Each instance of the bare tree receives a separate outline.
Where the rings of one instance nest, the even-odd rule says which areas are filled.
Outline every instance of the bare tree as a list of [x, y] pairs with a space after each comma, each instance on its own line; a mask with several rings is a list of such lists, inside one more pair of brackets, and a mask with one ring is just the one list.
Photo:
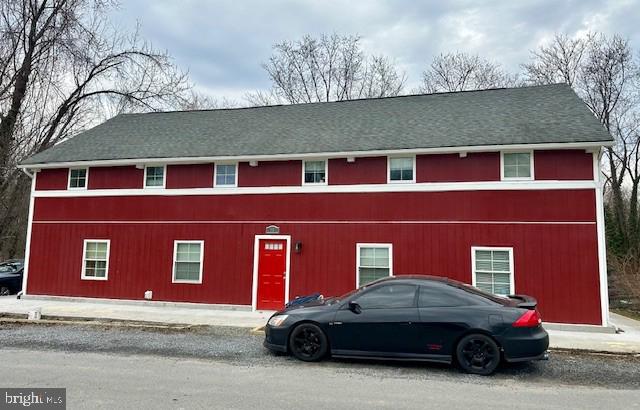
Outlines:
[[274, 46], [274, 54], [263, 66], [272, 82], [272, 89], [267, 92], [258, 92], [247, 95], [247, 100], [254, 105], [285, 103], [304, 103], [326, 101], [336, 101], [360, 98], [395, 96], [401, 92], [406, 81], [406, 75], [398, 71], [393, 62], [386, 57], [378, 56], [366, 56], [360, 46], [360, 38], [356, 36], [341, 36], [334, 34], [315, 38], [308, 35], [295, 42], [285, 41]]
[[180, 107], [189, 96], [190, 85], [186, 74], [177, 69], [166, 52], [157, 51], [140, 39], [136, 32], [128, 34], [117, 31], [107, 24], [106, 14], [113, 3], [107, 0], [4, 0], [0, 5], [0, 256], [20, 254], [23, 247], [29, 180], [14, 167], [22, 158], [47, 148], [92, 124], [116, 113], [128, 111], [146, 111]]
[[417, 91], [426, 93], [449, 92], [494, 88], [513, 86], [517, 84], [517, 76], [506, 73], [499, 64], [492, 62], [477, 55], [473, 55], [461, 52], [441, 54], [436, 56], [422, 75], [422, 82]]
[[583, 64], [583, 57], [591, 39], [593, 38], [593, 34], [588, 35], [587, 38], [571, 38], [562, 34], [556, 34], [550, 44], [540, 46], [539, 49], [531, 52], [532, 58], [531, 62], [522, 65], [526, 75], [527, 82], [531, 84], [543, 84], [566, 83], [573, 87], [576, 82], [576, 78], [579, 74], [581, 65]]
[[194, 90], [193, 90], [185, 96], [184, 100], [179, 107], [180, 110], [207, 110], [218, 109], [235, 108], [240, 107], [240, 104], [235, 100], [224, 97], [219, 99], [212, 96], [203, 94]]
[[640, 162], [639, 143], [640, 111], [638, 96], [638, 68], [627, 40], [618, 35], [609, 36], [599, 33], [593, 33], [583, 38], [572, 38], [562, 35], [556, 35], [550, 44], [541, 46], [538, 50], [532, 51], [532, 62], [522, 65], [527, 83], [538, 84], [565, 82], [570, 84], [594, 114], [615, 139], [615, 145], [606, 149], [605, 154], [607, 199], [608, 229], [615, 238], [617, 251], [624, 253], [630, 250], [640, 254], [640, 239], [638, 213], [638, 189], [640, 185]]

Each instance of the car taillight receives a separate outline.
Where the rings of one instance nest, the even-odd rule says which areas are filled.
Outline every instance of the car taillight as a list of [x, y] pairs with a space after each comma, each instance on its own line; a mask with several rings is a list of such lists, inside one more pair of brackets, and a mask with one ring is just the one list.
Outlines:
[[540, 325], [542, 321], [537, 309], [533, 310], [528, 310], [512, 324], [513, 327], [536, 327]]

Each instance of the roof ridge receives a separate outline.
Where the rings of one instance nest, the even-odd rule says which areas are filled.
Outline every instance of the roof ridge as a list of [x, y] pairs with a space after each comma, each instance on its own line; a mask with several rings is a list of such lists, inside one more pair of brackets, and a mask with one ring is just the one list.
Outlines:
[[176, 110], [141, 112], [142, 113], [122, 113], [117, 115], [128, 116], [140, 115], [161, 114], [207, 112], [228, 111], [262, 109], [280, 107], [289, 107], [330, 104], [362, 102], [416, 97], [437, 96], [497, 91], [514, 90], [562, 86], [569, 86], [566, 82], [532, 85], [525, 85], [513, 87], [501, 87], [454, 91], [450, 91], [427, 93], [417, 93], [378, 97], [368, 97], [344, 100], [326, 101], [320, 101], [305, 103], [283, 104], [262, 105], [254, 106], [217, 108], [205, 109]]

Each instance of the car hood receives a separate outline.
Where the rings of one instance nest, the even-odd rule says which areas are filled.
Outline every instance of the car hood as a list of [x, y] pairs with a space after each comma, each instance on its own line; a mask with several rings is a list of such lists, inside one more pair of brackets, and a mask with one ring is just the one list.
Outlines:
[[19, 271], [17, 272], [0, 272], [0, 279], [9, 278], [16, 278], [21, 272]]
[[[310, 298], [303, 302], [295, 302], [295, 300], [282, 310], [278, 312], [280, 314], [287, 313], [285, 314], [309, 312], [313, 310], [320, 310], [331, 309], [336, 306], [335, 299], [334, 297], [330, 298], [324, 298], [320, 295], [315, 298]], [[308, 297], [302, 297], [299, 299], [306, 298]]]

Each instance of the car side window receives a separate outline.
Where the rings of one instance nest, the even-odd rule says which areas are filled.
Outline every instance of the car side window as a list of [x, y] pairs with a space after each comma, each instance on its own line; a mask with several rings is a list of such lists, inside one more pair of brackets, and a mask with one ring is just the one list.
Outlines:
[[422, 308], [429, 307], [455, 307], [460, 306], [483, 305], [481, 298], [475, 295], [445, 284], [435, 284], [427, 286], [420, 286], [418, 301], [418, 307]]
[[415, 300], [416, 286], [403, 284], [391, 284], [377, 287], [367, 292], [355, 300], [359, 304], [362, 309], [374, 309], [397, 308], [408, 308], [415, 307]]

